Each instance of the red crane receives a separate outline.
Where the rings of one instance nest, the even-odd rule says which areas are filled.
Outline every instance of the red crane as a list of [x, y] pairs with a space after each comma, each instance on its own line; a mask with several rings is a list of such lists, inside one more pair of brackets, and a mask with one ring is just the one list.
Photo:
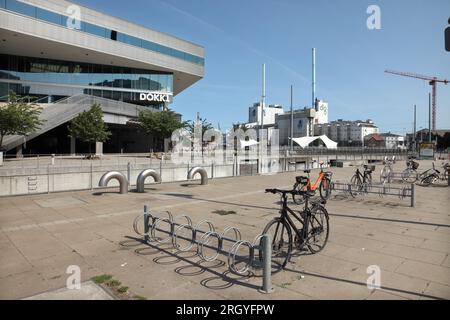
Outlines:
[[446, 86], [449, 82], [449, 81], [445, 79], [439, 79], [436, 77], [426, 76], [418, 74], [404, 72], [400, 72], [391, 70], [387, 70], [384, 72], [396, 75], [414, 78], [429, 81], [429, 85], [433, 86], [432, 87], [432, 130], [436, 130], [437, 108], [437, 83], [444, 83]]

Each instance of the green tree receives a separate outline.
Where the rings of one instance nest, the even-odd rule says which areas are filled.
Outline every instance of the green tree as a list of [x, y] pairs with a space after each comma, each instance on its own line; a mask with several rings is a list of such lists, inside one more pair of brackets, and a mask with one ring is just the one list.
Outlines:
[[92, 143], [99, 142], [105, 142], [110, 138], [111, 134], [107, 126], [103, 120], [103, 113], [99, 104], [95, 104], [91, 106], [90, 111], [84, 111], [71, 121], [68, 127], [69, 133], [69, 137], [81, 140], [82, 141], [88, 143], [89, 147], [89, 152], [91, 155], [91, 147]]
[[157, 111], [145, 110], [140, 112], [138, 120], [141, 126], [145, 132], [153, 137], [160, 148], [160, 150], [164, 150], [164, 139], [169, 138], [175, 130], [180, 129], [186, 127], [186, 123], [179, 120], [179, 118], [175, 112], [169, 109], [167, 109], [159, 112]]
[[6, 135], [28, 135], [38, 130], [43, 122], [39, 117], [41, 112], [41, 108], [39, 108], [33, 103], [28, 103], [25, 101], [30, 99], [30, 97], [19, 97], [12, 91], [9, 96], [9, 102], [4, 106], [0, 108], [0, 149], [3, 149], [3, 140]]
[[202, 136], [204, 136], [205, 132], [213, 128], [212, 124], [205, 119], [201, 118], [199, 118], [199, 119], [195, 121], [193, 120], [187, 122], [187, 128], [191, 134], [194, 134], [195, 127], [197, 126], [201, 126], [202, 130]]

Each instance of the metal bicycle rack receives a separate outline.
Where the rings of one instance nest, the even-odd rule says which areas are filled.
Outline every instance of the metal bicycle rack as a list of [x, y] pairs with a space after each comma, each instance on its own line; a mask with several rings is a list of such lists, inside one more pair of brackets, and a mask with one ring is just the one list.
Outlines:
[[[212, 262], [218, 259], [220, 255], [226, 255], [229, 269], [233, 274], [251, 276], [255, 274], [255, 271], [262, 269], [262, 285], [260, 292], [265, 293], [269, 293], [273, 292], [271, 281], [271, 265], [272, 249], [270, 235], [258, 235], [252, 242], [243, 240], [240, 230], [235, 227], [227, 227], [222, 232], [218, 232], [212, 223], [207, 220], [202, 220], [195, 225], [189, 216], [183, 215], [175, 217], [169, 212], [165, 212], [161, 214], [152, 213], [148, 210], [148, 206], [144, 206], [144, 213], [137, 216], [133, 222], [133, 228], [137, 235], [143, 236], [146, 243], [155, 242], [159, 244], [171, 244], [173, 247], [181, 252], [186, 252], [194, 250], [203, 261]], [[245, 255], [239, 254], [240, 249], [246, 248], [249, 253]], [[233, 245], [229, 251], [223, 245], [227, 242]], [[260, 259], [261, 253], [256, 260], [255, 252], [262, 253], [262, 259]], [[182, 235], [182, 230], [188, 231], [189, 236]], [[180, 244], [180, 240], [184, 240], [188, 243], [185, 245]], [[165, 237], [158, 236], [156, 232], [165, 234]], [[207, 254], [206, 249], [212, 250], [212, 254]], [[161, 226], [166, 223], [167, 229]], [[143, 224], [143, 232], [139, 229]], [[217, 241], [217, 245], [212, 244]]]
[[128, 192], [128, 181], [126, 177], [121, 173], [117, 171], [112, 171], [105, 173], [101, 178], [99, 182], [99, 187], [107, 187], [108, 184], [110, 180], [115, 179], [119, 180], [120, 188], [120, 194], [127, 194]]
[[136, 187], [137, 185], [137, 192], [140, 193], [144, 193], [145, 191], [145, 181], [147, 177], [151, 177], [154, 179], [155, 183], [159, 183], [161, 182], [161, 178], [160, 174], [156, 172], [157, 171], [150, 169], [148, 169], [143, 171], [138, 175], [137, 180]]
[[346, 197], [350, 196], [354, 198], [359, 195], [375, 194], [382, 198], [386, 196], [395, 196], [402, 200], [406, 198], [410, 198], [411, 200], [410, 206], [415, 207], [416, 196], [415, 191], [415, 184], [411, 184], [408, 186], [398, 187], [394, 187], [389, 184], [382, 184], [378, 185], [365, 183], [362, 185], [355, 185], [350, 183], [336, 182], [338, 181], [332, 183], [332, 190], [335, 191], [342, 192]]
[[207, 185], [208, 183], [208, 175], [205, 169], [201, 167], [193, 167], [193, 168], [189, 170], [187, 177], [188, 180], [192, 180], [197, 173], [199, 173], [201, 176], [201, 185]]

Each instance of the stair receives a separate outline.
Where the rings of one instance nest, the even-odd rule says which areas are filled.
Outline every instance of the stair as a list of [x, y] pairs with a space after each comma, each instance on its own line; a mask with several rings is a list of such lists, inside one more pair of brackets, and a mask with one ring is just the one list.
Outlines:
[[[83, 94], [78, 95], [72, 96], [49, 105], [42, 109], [40, 119], [44, 121], [40, 129], [27, 137], [27, 142], [73, 119], [80, 113], [86, 110], [89, 110], [92, 105], [96, 103], [99, 103], [104, 113], [124, 115], [132, 118], [136, 118], [141, 110], [148, 109], [142, 106], [127, 103], [119, 101]], [[14, 149], [24, 143], [24, 137], [20, 135], [10, 135], [4, 137], [3, 144], [7, 151]]]

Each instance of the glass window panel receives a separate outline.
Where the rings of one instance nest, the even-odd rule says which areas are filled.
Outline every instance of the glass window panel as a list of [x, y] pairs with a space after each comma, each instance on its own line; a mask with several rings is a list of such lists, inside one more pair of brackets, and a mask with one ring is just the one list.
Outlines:
[[102, 37], [107, 37], [106, 33], [107, 33], [105, 28], [101, 27], [85, 22], [84, 24], [85, 30], [85, 32]]
[[14, 0], [6, 0], [6, 9], [28, 16], [32, 17], [36, 17], [36, 8], [33, 6]]
[[0, 0], [0, 8], [6, 8], [6, 0]]
[[39, 19], [52, 23], [60, 25], [62, 25], [62, 20], [63, 20], [61, 15], [56, 13], [39, 8], [36, 8], [36, 17]]
[[123, 92], [122, 97], [123, 101], [127, 102], [128, 100], [128, 102], [131, 101], [131, 93], [129, 92]]
[[155, 43], [149, 41], [143, 40], [142, 42], [142, 46], [144, 49], [157, 52], [157, 47]]
[[6, 83], [0, 82], [0, 97], [3, 97], [0, 100], [1, 101], [5, 101], [6, 99], [5, 95], [6, 97], [9, 94], [8, 89], [8, 83]]
[[107, 90], [103, 90], [103, 98], [110, 99], [112, 99], [112, 91]]
[[167, 75], [160, 75], [160, 81], [161, 87], [161, 91], [167, 91]]
[[125, 35], [122, 33], [118, 32], [117, 35], [117, 41], [121, 42], [125, 42]]
[[118, 101], [122, 101], [122, 92], [118, 91], [113, 91], [113, 94], [112, 99]]
[[125, 36], [125, 41], [126, 43], [134, 46], [141, 47], [141, 39], [131, 36], [127, 35], [125, 35]]

